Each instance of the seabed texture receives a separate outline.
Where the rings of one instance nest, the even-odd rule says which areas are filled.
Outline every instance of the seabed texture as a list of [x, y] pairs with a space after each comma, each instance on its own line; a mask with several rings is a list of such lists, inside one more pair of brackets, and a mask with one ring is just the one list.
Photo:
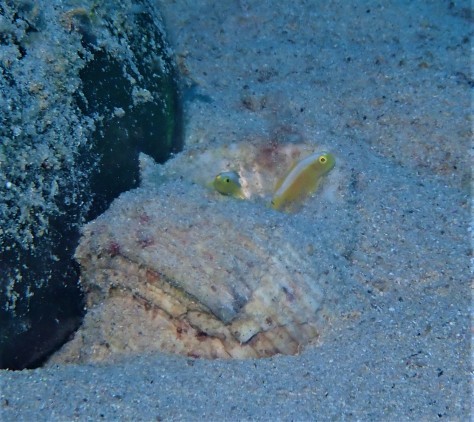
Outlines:
[[[235, 143], [289, 144], [302, 142], [329, 147], [338, 163], [334, 174], [329, 174], [321, 194], [309, 199], [296, 214], [278, 213], [261, 205], [260, 212], [249, 212], [258, 204], [227, 198], [221, 199], [234, 218], [249, 218], [249, 226], [261, 224], [265, 217], [278, 220], [280, 237], [296, 243], [311, 239], [313, 248], [324, 248], [324, 257], [339, 271], [333, 288], [332, 316], [335, 322], [316, 344], [307, 345], [298, 355], [244, 360], [208, 360], [157, 353], [122, 358], [111, 363], [56, 365], [36, 370], [1, 373], [0, 416], [3, 420], [83, 420], [88, 419], [183, 420], [469, 420], [472, 411], [470, 332], [470, 206], [471, 158], [470, 90], [473, 85], [469, 68], [472, 17], [468, 2], [396, 1], [385, 7], [376, 2], [244, 1], [159, 2], [185, 82], [187, 151], [196, 150], [201, 154]], [[191, 188], [179, 191], [198, 204], [201, 197]], [[146, 182], [141, 188], [152, 197], [154, 189]], [[177, 173], [175, 189], [183, 189], [182, 179]]]

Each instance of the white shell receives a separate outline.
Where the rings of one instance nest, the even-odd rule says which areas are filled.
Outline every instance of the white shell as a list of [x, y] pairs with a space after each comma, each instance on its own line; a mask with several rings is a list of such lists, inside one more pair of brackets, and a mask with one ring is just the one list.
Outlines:
[[[208, 152], [196, 157], [184, 154], [164, 166], [144, 168], [144, 187], [121, 195], [104, 214], [86, 226], [76, 256], [81, 266], [81, 281], [88, 294], [88, 311], [83, 325], [72, 341], [53, 358], [53, 362], [76, 362], [99, 361], [126, 354], [159, 351], [208, 358], [241, 358], [270, 356], [277, 353], [294, 354], [310, 341], [316, 339], [327, 326], [328, 315], [325, 303], [328, 296], [327, 287], [335, 284], [334, 260], [322, 241], [315, 242], [288, 224], [286, 215], [272, 211], [258, 202], [236, 200], [218, 194], [206, 185], [219, 171], [232, 170], [236, 162], [246, 178], [250, 198], [271, 195], [276, 174], [286, 171], [292, 160], [308, 153], [307, 149], [292, 145], [276, 149], [268, 154], [266, 164], [255, 158], [259, 154], [258, 147], [247, 145], [238, 151]], [[217, 160], [220, 165], [209, 169], [208, 160]], [[185, 173], [184, 181], [174, 176], [180, 169]]]

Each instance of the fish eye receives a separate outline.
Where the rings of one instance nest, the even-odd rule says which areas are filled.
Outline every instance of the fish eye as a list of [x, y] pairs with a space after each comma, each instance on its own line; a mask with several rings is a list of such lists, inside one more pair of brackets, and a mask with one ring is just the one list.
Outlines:
[[230, 183], [230, 178], [226, 178], [225, 181], [226, 183]]
[[319, 157], [319, 161], [321, 164], [325, 164], [327, 162], [327, 158], [325, 156], [321, 156]]

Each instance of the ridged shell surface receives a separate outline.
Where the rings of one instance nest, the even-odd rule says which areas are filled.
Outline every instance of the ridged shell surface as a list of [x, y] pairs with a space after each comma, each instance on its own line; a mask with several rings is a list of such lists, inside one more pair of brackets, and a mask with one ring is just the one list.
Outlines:
[[75, 256], [81, 265], [83, 286], [88, 293], [88, 311], [83, 326], [73, 339], [52, 361], [101, 361], [117, 355], [158, 351], [208, 358], [242, 358], [270, 356], [277, 353], [293, 354], [310, 341], [317, 338], [327, 325], [325, 303], [327, 286], [334, 283], [334, 270], [323, 243], [318, 244], [287, 224], [288, 215], [272, 211], [259, 204], [227, 198], [202, 186], [184, 181], [166, 181], [156, 189], [139, 189], [125, 193], [115, 201], [107, 212], [86, 226]]
[[[331, 324], [341, 294], [340, 267], [337, 253], [329, 243], [335, 243], [327, 225], [332, 211], [323, 203], [339, 189], [338, 170], [331, 172], [331, 180], [314, 200], [318, 200], [325, 215], [314, 210], [301, 221], [292, 215], [271, 210], [270, 202], [276, 183], [292, 164], [318, 149], [314, 145], [301, 143], [278, 144], [258, 141], [208, 147], [196, 147], [179, 154], [163, 165], [158, 165], [145, 156], [141, 157], [141, 187], [121, 195], [102, 216], [85, 226], [76, 257], [81, 267], [81, 282], [87, 293], [88, 310], [82, 326], [73, 339], [51, 359], [51, 363], [103, 361], [120, 356], [158, 351], [207, 358], [247, 358], [298, 353], [304, 345], [319, 338]], [[213, 180], [218, 173], [232, 171], [239, 174], [245, 200], [219, 194], [213, 187]]]

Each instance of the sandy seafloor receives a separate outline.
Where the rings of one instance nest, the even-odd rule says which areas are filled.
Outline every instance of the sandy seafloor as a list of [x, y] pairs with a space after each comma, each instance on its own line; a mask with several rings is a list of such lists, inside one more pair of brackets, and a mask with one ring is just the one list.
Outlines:
[[[333, 217], [328, 222], [328, 237], [341, 237], [351, 278], [361, 287], [357, 294], [341, 297], [355, 317], [346, 326], [331, 328], [318, 345], [308, 346], [297, 356], [241, 361], [207, 361], [160, 355], [136, 357], [106, 365], [72, 365], [17, 372], [1, 372], [0, 420], [468, 420], [472, 417], [470, 329], [470, 160], [471, 135], [470, 114], [471, 79], [469, 65], [472, 19], [469, 2], [421, 1], [376, 2], [316, 1], [177, 1], [160, 3], [186, 84], [186, 144], [208, 146], [254, 138], [289, 142], [303, 140], [329, 146], [350, 174], [352, 213], [334, 205]], [[311, 233], [311, 202], [299, 214], [287, 217]], [[351, 241], [343, 240], [346, 228], [353, 227]]]

